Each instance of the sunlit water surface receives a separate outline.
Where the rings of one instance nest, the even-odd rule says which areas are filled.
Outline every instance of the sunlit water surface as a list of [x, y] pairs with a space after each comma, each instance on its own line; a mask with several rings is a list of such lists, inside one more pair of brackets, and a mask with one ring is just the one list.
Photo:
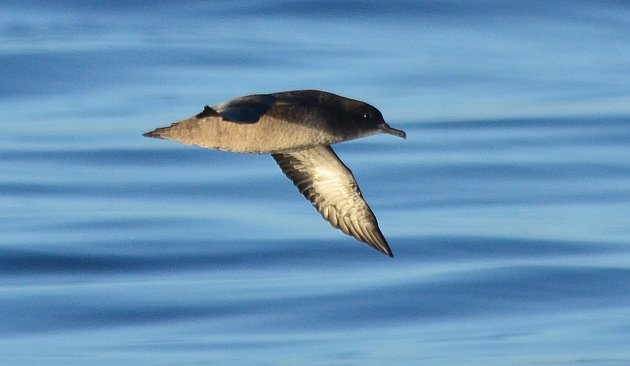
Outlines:
[[[325, 1], [307, 2], [139, 2], [11, 1], [0, 4], [0, 355], [0, 363], [8, 365], [170, 365], [193, 364], [254, 365], [629, 365], [630, 357], [630, 9], [625, 2], [469, 1]], [[315, 87], [364, 100], [378, 106], [392, 126], [407, 130], [408, 140], [378, 136], [335, 146], [339, 156], [351, 167], [396, 256], [393, 260], [329, 227], [267, 156], [230, 154], [142, 138], [141, 133], [199, 112], [203, 106], [244, 94]]]

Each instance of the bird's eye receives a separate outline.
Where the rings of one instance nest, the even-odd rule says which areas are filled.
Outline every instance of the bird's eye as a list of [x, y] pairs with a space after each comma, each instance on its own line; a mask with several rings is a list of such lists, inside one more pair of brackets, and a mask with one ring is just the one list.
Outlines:
[[367, 112], [364, 112], [363, 114], [363, 118], [366, 119], [371, 119], [371, 113]]

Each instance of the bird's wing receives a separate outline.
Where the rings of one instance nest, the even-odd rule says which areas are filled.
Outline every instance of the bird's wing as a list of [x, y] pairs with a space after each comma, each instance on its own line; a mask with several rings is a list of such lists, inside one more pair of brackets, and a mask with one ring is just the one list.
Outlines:
[[213, 116], [220, 115], [225, 120], [238, 123], [256, 123], [262, 116], [266, 114], [269, 110], [278, 100], [275, 96], [267, 94], [260, 94], [241, 97], [215, 105], [211, 108], [207, 107], [196, 117]]
[[356, 238], [368, 244], [387, 255], [394, 256], [378, 226], [377, 219], [365, 201], [352, 173], [337, 156], [330, 146], [323, 145], [300, 151], [284, 153], [273, 153], [273, 157], [283, 171], [293, 182], [299, 190], [314, 206], [331, 225]]

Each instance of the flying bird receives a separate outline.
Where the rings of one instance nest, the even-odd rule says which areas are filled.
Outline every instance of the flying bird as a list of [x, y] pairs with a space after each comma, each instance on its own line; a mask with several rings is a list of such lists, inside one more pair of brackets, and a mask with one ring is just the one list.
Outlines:
[[391, 127], [385, 122], [380, 110], [366, 103], [319, 90], [298, 90], [266, 94], [247, 95], [211, 106], [206, 106], [200, 113], [190, 118], [144, 133], [146, 137], [167, 139], [186, 144], [232, 152], [270, 154], [284, 173], [332, 226], [392, 257], [392, 252], [378, 225], [376, 217], [366, 202], [352, 173], [331, 148], [331, 144], [380, 133], [385, 133], [406, 138], [406, 132]]

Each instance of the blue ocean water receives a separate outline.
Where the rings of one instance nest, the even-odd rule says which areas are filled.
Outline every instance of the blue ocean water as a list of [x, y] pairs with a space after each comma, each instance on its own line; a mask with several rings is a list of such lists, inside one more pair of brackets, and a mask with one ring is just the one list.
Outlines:
[[[630, 6], [624, 1], [214, 1], [114, 1], [102, 2], [58, 1], [5, 1], [0, 4], [0, 260], [0, 363], [10, 365], [172, 365], [195, 364], [271, 365], [630, 365]], [[382, 135], [336, 145], [335, 150], [353, 171], [394, 252], [393, 260], [329, 227], [283, 175], [269, 156], [230, 154], [143, 138], [142, 133], [200, 112], [203, 106], [241, 95], [316, 87], [376, 104], [392, 126], [408, 131], [407, 141]]]

